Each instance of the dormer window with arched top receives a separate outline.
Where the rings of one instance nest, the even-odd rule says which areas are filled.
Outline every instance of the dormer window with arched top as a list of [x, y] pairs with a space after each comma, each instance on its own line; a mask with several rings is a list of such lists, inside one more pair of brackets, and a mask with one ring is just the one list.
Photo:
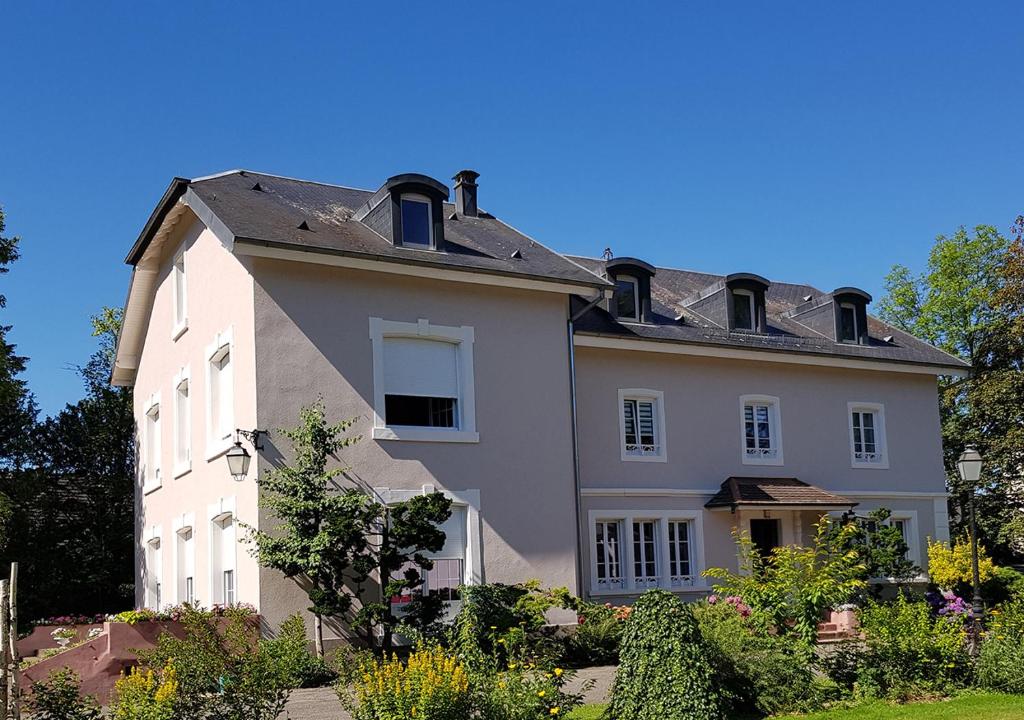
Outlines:
[[736, 273], [726, 277], [724, 282], [726, 290], [727, 316], [730, 330], [749, 332], [767, 332], [767, 323], [765, 295], [770, 283], [763, 277], [747, 273]]
[[409, 247], [418, 247], [429, 248], [434, 246], [433, 238], [431, 200], [426, 196], [414, 193], [406, 193], [401, 196], [401, 224], [402, 232], [401, 245]]
[[615, 258], [606, 261], [605, 270], [606, 275], [615, 285], [614, 293], [608, 307], [609, 311], [616, 319], [626, 322], [652, 322], [650, 287], [651, 279], [655, 273], [655, 268], [644, 261], [633, 258]]
[[866, 307], [871, 300], [871, 295], [857, 288], [845, 287], [833, 290], [832, 297], [835, 313], [835, 336], [837, 342], [853, 344], [868, 344], [867, 316]]

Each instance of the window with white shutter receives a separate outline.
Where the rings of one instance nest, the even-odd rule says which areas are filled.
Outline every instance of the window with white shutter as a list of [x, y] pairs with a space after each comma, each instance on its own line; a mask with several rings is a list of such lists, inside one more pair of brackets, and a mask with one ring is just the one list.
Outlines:
[[162, 479], [161, 466], [162, 455], [161, 430], [161, 410], [158, 396], [154, 396], [145, 412], [145, 427], [143, 435], [144, 448], [143, 457], [143, 486], [146, 491], [160, 487]]
[[210, 526], [210, 584], [213, 604], [226, 605], [236, 603], [236, 522], [232, 513], [224, 513], [211, 519]]
[[172, 339], [178, 339], [187, 327], [187, 291], [185, 269], [185, 253], [183, 246], [174, 257], [171, 271], [172, 281], [173, 324]]
[[191, 419], [190, 380], [187, 368], [181, 371], [175, 379], [174, 412], [174, 477], [180, 476], [191, 469]]
[[230, 448], [235, 427], [234, 408], [234, 364], [232, 334], [230, 330], [219, 335], [207, 349], [206, 375], [207, 385], [206, 412], [207, 426], [207, 458], [212, 458]]
[[625, 461], [634, 460], [662, 462], [666, 460], [664, 437], [664, 419], [663, 394], [659, 391], [640, 389], [623, 389], [618, 392], [621, 447], [621, 459]]
[[193, 604], [196, 600], [195, 593], [195, 537], [193, 527], [188, 526], [177, 529], [176, 536], [177, 546], [176, 550], [177, 558], [177, 602]]
[[153, 610], [160, 610], [163, 601], [162, 594], [162, 556], [160, 532], [159, 528], [154, 528], [146, 545], [146, 607]]
[[373, 435], [374, 439], [470, 442], [477, 442], [473, 378], [473, 329], [468, 327], [448, 327], [431, 325], [425, 319], [414, 324], [371, 318], [370, 323], [374, 369], [374, 405], [375, 415]]

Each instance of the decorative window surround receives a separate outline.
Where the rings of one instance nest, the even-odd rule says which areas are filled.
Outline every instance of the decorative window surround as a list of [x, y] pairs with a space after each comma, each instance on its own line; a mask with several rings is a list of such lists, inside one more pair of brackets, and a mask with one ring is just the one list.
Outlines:
[[227, 330], [217, 334], [214, 340], [205, 350], [206, 399], [205, 406], [206, 430], [206, 460], [213, 460], [227, 451], [232, 445], [232, 438], [235, 427], [234, 416], [234, 379], [236, 359], [233, 342], [233, 330], [230, 326]]
[[[474, 329], [468, 326], [457, 327], [434, 325], [424, 318], [414, 323], [384, 320], [373, 316], [369, 320], [369, 329], [372, 346], [374, 425], [371, 436], [376, 440], [392, 440], [438, 442], [480, 442], [476, 429], [473, 357]], [[384, 364], [385, 345], [384, 339], [389, 337], [406, 337], [452, 343], [456, 346], [458, 388], [459, 392], [456, 409], [458, 417], [455, 428], [387, 425], [385, 421], [386, 394]]]
[[428, 494], [437, 490], [452, 501], [453, 505], [465, 508], [466, 529], [465, 534], [466, 541], [463, 585], [478, 585], [484, 582], [482, 555], [482, 540], [480, 514], [480, 491], [476, 489], [457, 491], [439, 490], [432, 485], [424, 485], [418, 490], [393, 489], [388, 487], [375, 487], [373, 490], [379, 501], [387, 505], [411, 499], [416, 496]]
[[172, 340], [176, 341], [188, 329], [187, 308], [187, 291], [185, 257], [185, 248], [183, 244], [175, 254], [172, 264], [171, 271], [172, 303], [173, 324], [172, 331]]
[[[618, 410], [621, 460], [633, 462], [667, 462], [664, 403], [664, 393], [656, 390], [631, 388], [618, 390]], [[653, 443], [644, 443], [641, 436], [640, 419], [641, 402], [652, 404], [653, 432]], [[637, 436], [632, 443], [627, 435], [626, 401], [633, 401], [634, 414], [633, 422]]]
[[143, 494], [147, 494], [161, 487], [162, 483], [161, 464], [162, 457], [161, 428], [160, 418], [161, 412], [161, 402], [159, 392], [151, 394], [143, 408], [142, 457], [141, 470]]
[[[174, 547], [175, 587], [177, 603], [191, 602], [196, 603], [198, 599], [196, 583], [196, 565], [195, 561], [196, 529], [194, 513], [186, 513], [175, 519], [172, 525], [175, 541]], [[191, 589], [188, 582], [191, 578]]]
[[[740, 430], [741, 460], [744, 465], [779, 466], [784, 465], [782, 427], [780, 401], [778, 397], [763, 395], [742, 395], [740, 399]], [[766, 448], [760, 447], [748, 450], [746, 440], [746, 428], [747, 424], [746, 409], [750, 405], [757, 407], [767, 405], [770, 446]], [[755, 437], [759, 437], [756, 426], [758, 422], [758, 410], [754, 409]]]
[[889, 523], [894, 525], [899, 521], [905, 526], [904, 539], [908, 547], [907, 558], [913, 563], [920, 568], [922, 567], [922, 558], [918, 519], [918, 512], [915, 510], [892, 510], [890, 516]]
[[[653, 587], [658, 587], [675, 592], [706, 592], [708, 587], [701, 573], [705, 568], [704, 553], [703, 512], [698, 510], [659, 511], [643, 510], [589, 510], [588, 514], [590, 569], [590, 594], [595, 596], [636, 594]], [[618, 562], [621, 578], [610, 586], [599, 586], [598, 579], [596, 545], [598, 523], [614, 523], [618, 525]], [[634, 535], [634, 523], [654, 522], [655, 558], [658, 572], [653, 579], [636, 577], [633, 539]], [[669, 522], [688, 522], [689, 575], [685, 577], [674, 574], [670, 565]]]
[[[237, 544], [237, 532], [238, 518], [236, 512], [236, 500], [234, 496], [230, 496], [208, 506], [207, 516], [209, 529], [208, 556], [210, 599], [211, 604], [225, 604], [238, 601]], [[225, 577], [227, 572], [231, 573], [231, 597], [225, 597]]]
[[155, 610], [160, 610], [162, 603], [162, 529], [160, 525], [151, 526], [145, 540], [145, 607]]
[[[850, 402], [847, 406], [847, 416], [849, 429], [851, 460], [851, 467], [855, 468], [876, 469], [889, 469], [887, 446], [884, 405], [878, 403]], [[869, 413], [873, 415], [874, 450], [871, 452], [870, 446], [865, 447], [866, 441], [863, 434], [863, 420], [862, 424], [861, 445], [858, 451], [853, 413]]]
[[192, 447], [191, 431], [192, 429], [191, 410], [192, 386], [190, 376], [190, 368], [186, 365], [175, 376], [173, 381], [174, 397], [174, 424], [173, 429], [174, 477], [177, 478], [191, 471]]

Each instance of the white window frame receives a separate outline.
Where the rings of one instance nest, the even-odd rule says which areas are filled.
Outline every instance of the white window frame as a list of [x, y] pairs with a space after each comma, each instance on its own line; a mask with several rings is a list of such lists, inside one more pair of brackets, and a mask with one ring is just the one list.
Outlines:
[[[463, 563], [463, 585], [479, 585], [485, 582], [482, 557], [482, 541], [480, 513], [480, 492], [477, 488], [460, 491], [452, 491], [441, 489], [427, 483], [418, 490], [394, 489], [387, 487], [373, 487], [374, 494], [385, 506], [408, 500], [416, 496], [430, 494], [436, 490], [452, 501], [452, 505], [465, 509], [465, 532], [466, 545]], [[461, 601], [450, 601], [448, 610], [456, 610], [461, 605]]]
[[[369, 330], [372, 347], [374, 413], [372, 435], [375, 440], [476, 443], [480, 440], [476, 425], [474, 368], [473, 358], [474, 328], [469, 326], [445, 326], [431, 324], [427, 319], [420, 319], [416, 322], [400, 322], [371, 317], [369, 321]], [[387, 425], [385, 421], [384, 340], [390, 337], [401, 337], [425, 339], [451, 343], [456, 346], [457, 372], [459, 391], [456, 406], [458, 420], [455, 428]]]
[[[416, 249], [434, 249], [436, 246], [432, 213], [433, 209], [431, 199], [421, 194], [413, 193], [404, 193], [400, 195], [399, 204], [399, 212], [402, 217], [402, 233], [401, 246]], [[404, 213], [402, 213], [402, 203], [408, 201], [421, 203], [427, 206], [428, 229], [429, 243], [426, 245], [418, 243], [407, 243], [405, 237]]]
[[[198, 603], [198, 596], [196, 578], [196, 538], [197, 530], [194, 513], [187, 513], [175, 519], [172, 527], [175, 541], [174, 547], [175, 587], [176, 600], [179, 604], [188, 602], [187, 591], [187, 573], [190, 566], [192, 571], [192, 588], [193, 592], [192, 603]], [[186, 533], [191, 533], [191, 539], [183, 538]], [[187, 554], [182, 557], [183, 545]]]
[[144, 607], [159, 611], [163, 601], [163, 585], [162, 528], [158, 524], [151, 527], [145, 541], [145, 580]]
[[[847, 407], [847, 417], [851, 464], [851, 468], [876, 469], [889, 469], [889, 462], [887, 446], [884, 405], [880, 403], [866, 402], [848, 402]], [[855, 448], [853, 415], [854, 412], [864, 413], [868, 412], [874, 414], [874, 429], [876, 453], [879, 457], [876, 461], [858, 460]]]
[[[206, 347], [204, 358], [205, 374], [205, 388], [206, 452], [207, 460], [213, 460], [230, 449], [236, 424], [235, 393], [238, 360], [233, 342], [233, 327], [215, 335], [214, 341]], [[213, 402], [221, 402], [220, 395], [226, 390], [229, 398], [221, 404], [221, 408], [226, 407], [232, 412], [225, 434], [218, 433], [214, 426], [214, 417]], [[214, 398], [212, 391], [214, 363], [221, 361], [226, 353], [230, 358], [230, 382], [226, 384], [219, 377], [218, 388], [218, 397]]]
[[[622, 461], [631, 462], [667, 462], [667, 456], [664, 403], [664, 392], [656, 390], [639, 388], [623, 388], [618, 390], [618, 399], [617, 412], [619, 421], [620, 455]], [[655, 435], [655, 444], [656, 450], [652, 452], [632, 451], [628, 449], [626, 434], [626, 423], [624, 405], [627, 400], [653, 403], [654, 407]]]
[[[775, 396], [750, 394], [740, 396], [739, 410], [740, 428], [740, 449], [742, 463], [746, 465], [775, 466], [780, 466], [784, 465], [781, 407], [780, 399]], [[746, 433], [746, 422], [745, 411], [748, 404], [768, 405], [769, 409], [769, 428], [772, 454], [748, 454], [745, 441]]]
[[629, 275], [619, 275], [615, 277], [615, 282], [627, 282], [632, 284], [634, 301], [633, 314], [628, 316], [617, 315], [618, 309], [617, 302], [613, 297], [612, 302], [615, 303], [616, 319], [622, 321], [641, 322], [641, 303], [639, 282], [636, 277]]
[[916, 510], [890, 510], [889, 524], [894, 525], [897, 520], [906, 523], [907, 535], [905, 539], [908, 548], [907, 559], [923, 571], [921, 547], [918, 520], [918, 514]]
[[[704, 553], [703, 510], [611, 510], [588, 510], [588, 526], [590, 570], [590, 594], [595, 596], [624, 595], [636, 594], [655, 587], [679, 593], [706, 593], [709, 587], [702, 573], [706, 567]], [[619, 561], [622, 578], [621, 586], [599, 586], [597, 575], [597, 555], [596, 550], [598, 522], [619, 523]], [[643, 581], [637, 582], [634, 569], [633, 522], [655, 521], [656, 558], [658, 570], [656, 585]], [[674, 582], [669, 563], [668, 525], [671, 521], [688, 522], [688, 537], [690, 568], [688, 579]]]
[[[173, 406], [173, 451], [174, 477], [178, 478], [187, 473], [191, 470], [192, 451], [192, 418], [191, 413], [193, 389], [191, 381], [190, 368], [186, 365], [175, 375], [172, 386], [174, 399]], [[184, 384], [187, 392], [182, 396], [181, 389]]]
[[746, 297], [749, 305], [750, 313], [750, 327], [741, 327], [735, 326], [735, 308], [729, 321], [733, 324], [733, 329], [742, 330], [753, 331], [757, 329], [758, 321], [756, 310], [755, 292], [745, 289], [731, 289], [734, 308], [738, 296]]
[[[624, 558], [624, 545], [626, 532], [624, 520], [620, 518], [602, 518], [592, 519], [591, 545], [592, 587], [600, 591], [609, 593], [626, 589], [626, 572]], [[598, 572], [599, 566], [597, 556], [598, 539], [597, 534], [598, 526], [603, 526], [602, 543], [605, 548], [606, 565], [610, 554], [613, 549], [619, 571], [616, 579], [611, 579], [610, 572], [606, 571], [606, 576], [603, 586]], [[613, 548], [609, 545], [607, 528], [611, 526], [616, 527], [617, 545]]]
[[[232, 495], [208, 506], [207, 519], [208, 538], [207, 547], [208, 551], [209, 587], [211, 604], [225, 605], [223, 575], [226, 570], [233, 571], [234, 603], [239, 602], [238, 567], [238, 548], [239, 542], [238, 533], [239, 521], [236, 510], [236, 499]], [[231, 547], [229, 551], [225, 551], [225, 531], [222, 524], [229, 518], [232, 523], [230, 535]], [[229, 558], [229, 562], [225, 562], [224, 558]]]
[[[141, 469], [143, 494], [147, 494], [154, 491], [162, 486], [162, 409], [160, 395], [158, 391], [149, 397], [143, 408], [142, 427], [142, 456]], [[153, 422], [150, 418], [155, 410], [158, 418]]]
[[[854, 303], [844, 302], [839, 305], [840, 309], [839, 318], [839, 342], [849, 344], [856, 344], [859, 342], [860, 334], [858, 315], [858, 308]], [[842, 336], [842, 313], [844, 309], [848, 309], [852, 311], [853, 315], [853, 327], [854, 335], [852, 339], [847, 339]]]
[[[184, 243], [174, 254], [171, 267], [172, 320], [172, 340], [176, 341], [188, 329], [187, 282], [187, 273]], [[177, 315], [179, 304], [181, 305], [181, 316]]]

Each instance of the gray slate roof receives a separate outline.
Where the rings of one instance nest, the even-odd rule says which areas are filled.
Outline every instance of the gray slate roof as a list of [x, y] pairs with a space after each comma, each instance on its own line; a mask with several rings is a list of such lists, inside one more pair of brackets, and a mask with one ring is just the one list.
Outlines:
[[852, 507], [859, 503], [848, 498], [834, 494], [794, 478], [729, 477], [722, 484], [720, 489], [711, 500], [706, 503], [707, 508], [735, 508], [744, 506], [767, 507], [775, 505], [821, 507]]
[[[593, 287], [607, 286], [607, 282], [563, 256], [547, 248], [488, 214], [450, 219], [456, 213], [454, 204], [444, 203], [446, 252], [397, 247], [362, 223], [351, 217], [375, 192], [285, 178], [248, 171], [239, 171], [190, 182], [189, 186], [209, 207], [237, 238], [280, 247], [291, 246], [371, 259], [570, 283]], [[298, 229], [302, 222], [308, 223], [309, 230]], [[517, 249], [522, 257], [514, 260], [512, 255]], [[251, 189], [258, 183], [261, 190]]]
[[[729, 331], [683, 308], [683, 302], [698, 291], [723, 280], [724, 276], [677, 269], [659, 268], [651, 281], [652, 324], [620, 323], [602, 308], [594, 308], [576, 321], [575, 328], [579, 334], [673, 342], [842, 357], [966, 369], [968, 364], [874, 317], [868, 319], [869, 345], [856, 345], [836, 342], [782, 314], [803, 303], [805, 296], [819, 297], [826, 294], [810, 285], [772, 282], [766, 293], [766, 308], [769, 332], [765, 334]], [[603, 272], [604, 260], [570, 255], [572, 260], [597, 273]], [[890, 343], [882, 339], [892, 335]]]

